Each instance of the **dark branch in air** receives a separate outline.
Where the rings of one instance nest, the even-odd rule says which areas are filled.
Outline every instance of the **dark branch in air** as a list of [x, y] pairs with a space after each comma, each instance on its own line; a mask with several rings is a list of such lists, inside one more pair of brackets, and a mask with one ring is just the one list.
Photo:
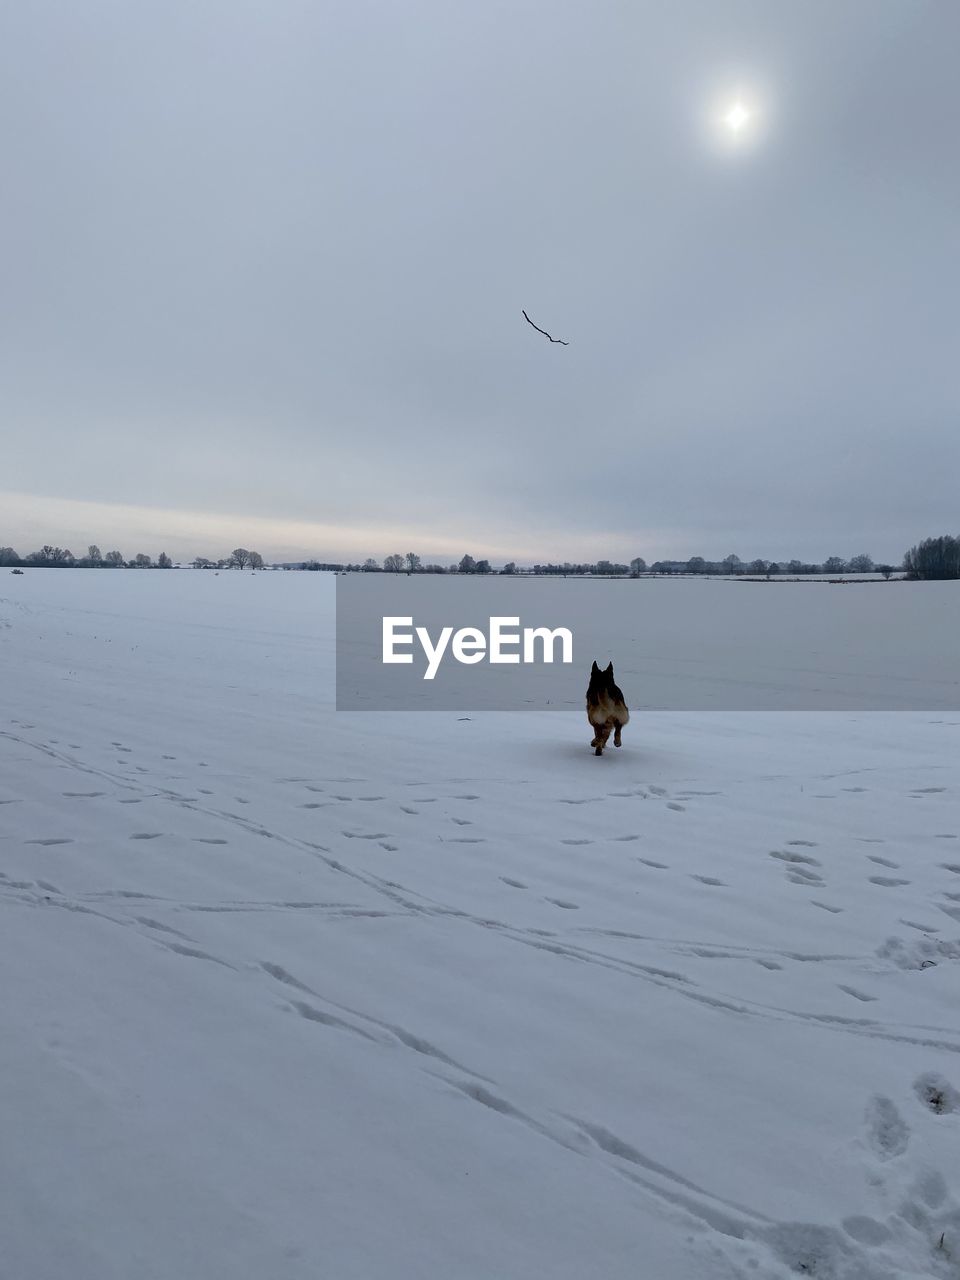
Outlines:
[[527, 314], [525, 310], [521, 310], [524, 318], [535, 330], [548, 338], [551, 343], [563, 345], [569, 345], [569, 343], [563, 340], [555, 338], [534, 323]]

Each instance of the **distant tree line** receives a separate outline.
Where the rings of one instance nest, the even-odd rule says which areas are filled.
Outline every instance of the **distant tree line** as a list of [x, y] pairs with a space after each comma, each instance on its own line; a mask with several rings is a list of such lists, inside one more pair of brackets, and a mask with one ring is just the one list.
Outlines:
[[248, 567], [253, 570], [264, 569], [264, 562], [260, 553], [242, 548], [235, 548], [230, 556], [214, 561], [204, 557], [196, 557], [192, 562], [194, 569], [212, 569], [219, 570], [236, 568], [242, 570]]
[[[0, 567], [12, 566], [94, 568], [127, 568], [136, 569], [151, 568], [168, 569], [173, 567], [173, 561], [165, 552], [161, 552], [155, 560], [144, 552], [127, 560], [119, 550], [112, 550], [103, 555], [97, 545], [91, 543], [85, 556], [77, 557], [69, 549], [46, 545], [39, 550], [21, 558], [12, 547], [0, 547]], [[199, 556], [193, 562], [194, 568], [243, 568], [262, 569], [264, 565], [263, 557], [258, 553], [237, 547], [228, 557], [215, 562]]]
[[411, 552], [405, 555], [395, 554], [386, 556], [381, 562], [369, 557], [364, 563], [322, 564], [316, 561], [306, 561], [296, 567], [305, 569], [376, 573], [501, 574], [509, 575], [524, 572], [539, 575], [567, 576], [586, 575], [612, 576], [673, 575], [759, 575], [767, 577], [779, 574], [802, 575], [845, 573], [850, 574], [881, 573], [888, 578], [896, 568], [887, 564], [875, 564], [869, 555], [861, 554], [851, 558], [829, 557], [823, 564], [805, 563], [797, 559], [786, 562], [757, 559], [746, 563], [733, 554], [720, 561], [708, 561], [697, 555], [685, 561], [659, 560], [650, 565], [640, 556], [626, 564], [604, 560], [593, 562], [536, 563], [532, 569], [521, 571], [512, 560], [497, 571], [486, 559], [475, 560], [469, 553], [453, 564], [423, 563], [419, 555]]
[[697, 555], [685, 561], [658, 561], [651, 565], [649, 571], [654, 574], [733, 575], [745, 575], [770, 577], [782, 574], [797, 576], [832, 574], [863, 574], [880, 573], [888, 579], [896, 570], [896, 566], [881, 563], [876, 565], [868, 554], [859, 554], [847, 559], [837, 556], [831, 556], [821, 563], [803, 562], [798, 559], [778, 561], [757, 558], [746, 563], [736, 555], [729, 555], [721, 561], [708, 561]]
[[148, 555], [139, 552], [134, 558], [127, 560], [118, 549], [102, 554], [98, 546], [90, 544], [85, 555], [77, 557], [69, 550], [58, 546], [44, 545], [41, 549], [21, 558], [12, 547], [0, 547], [0, 566], [64, 567], [81, 568], [171, 568], [174, 564], [166, 552], [161, 552], [155, 561]]
[[[777, 561], [760, 558], [747, 562], [732, 554], [717, 562], [696, 555], [686, 560], [657, 560], [648, 566], [643, 557], [636, 557], [627, 564], [608, 561], [535, 564], [531, 570], [520, 570], [512, 560], [496, 571], [487, 559], [476, 559], [468, 553], [453, 564], [425, 563], [417, 553], [387, 555], [381, 562], [370, 558], [361, 563], [340, 564], [306, 560], [281, 567], [312, 571], [425, 574], [513, 575], [521, 572], [557, 576], [595, 575], [624, 577], [689, 575], [758, 576], [764, 577], [880, 573], [887, 579], [902, 566], [876, 563], [865, 552], [848, 558], [833, 556], [818, 564], [798, 560]], [[116, 549], [103, 555], [97, 545], [89, 545], [86, 556], [76, 557], [68, 549], [47, 545], [21, 559], [13, 548], [0, 546], [0, 566], [107, 568], [172, 568], [172, 560], [162, 551], [155, 561], [143, 552], [128, 560]], [[906, 553], [902, 567], [909, 579], [960, 579], [960, 537], [945, 536], [925, 539]], [[264, 569], [264, 559], [258, 552], [239, 547], [226, 557], [214, 561], [198, 555], [192, 562], [194, 569]]]

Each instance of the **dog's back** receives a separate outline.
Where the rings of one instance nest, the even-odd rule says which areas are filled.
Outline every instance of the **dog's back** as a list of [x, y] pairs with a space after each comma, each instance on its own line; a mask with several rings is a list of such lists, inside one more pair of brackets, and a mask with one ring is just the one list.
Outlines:
[[602, 672], [594, 660], [586, 697], [586, 708], [589, 723], [595, 728], [596, 732], [593, 742], [597, 754], [601, 754], [610, 732], [614, 730], [614, 744], [619, 747], [621, 730], [629, 721], [629, 711], [625, 703], [622, 691], [615, 683], [612, 662]]

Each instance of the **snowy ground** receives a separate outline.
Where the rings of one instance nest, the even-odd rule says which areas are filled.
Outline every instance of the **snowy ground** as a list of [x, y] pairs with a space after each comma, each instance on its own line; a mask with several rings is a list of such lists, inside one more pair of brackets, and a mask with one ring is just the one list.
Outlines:
[[0, 1059], [0, 1275], [5, 1280], [395, 1280], [586, 1280], [699, 1280], [806, 1275], [829, 1280], [902, 1280], [960, 1274], [960, 714], [636, 714], [620, 751], [594, 758], [582, 715], [334, 715], [332, 581], [321, 575], [32, 571], [0, 580], [0, 961], [4, 975]]

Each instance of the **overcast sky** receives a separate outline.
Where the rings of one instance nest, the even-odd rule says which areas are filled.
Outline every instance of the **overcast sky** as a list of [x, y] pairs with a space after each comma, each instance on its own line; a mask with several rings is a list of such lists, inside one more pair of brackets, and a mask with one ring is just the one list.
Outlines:
[[[958, 418], [960, 7], [954, 0], [682, 0], [298, 0], [63, 0], [4, 5], [0, 19], [0, 142], [3, 156], [0, 297], [0, 540], [24, 554], [43, 542], [222, 556], [239, 542], [273, 557], [353, 557], [417, 550], [426, 558], [553, 559], [871, 555], [894, 559], [923, 535], [960, 531]], [[741, 146], [723, 140], [715, 117], [740, 96], [753, 112]], [[570, 346], [552, 345], [523, 322], [520, 309]]]

